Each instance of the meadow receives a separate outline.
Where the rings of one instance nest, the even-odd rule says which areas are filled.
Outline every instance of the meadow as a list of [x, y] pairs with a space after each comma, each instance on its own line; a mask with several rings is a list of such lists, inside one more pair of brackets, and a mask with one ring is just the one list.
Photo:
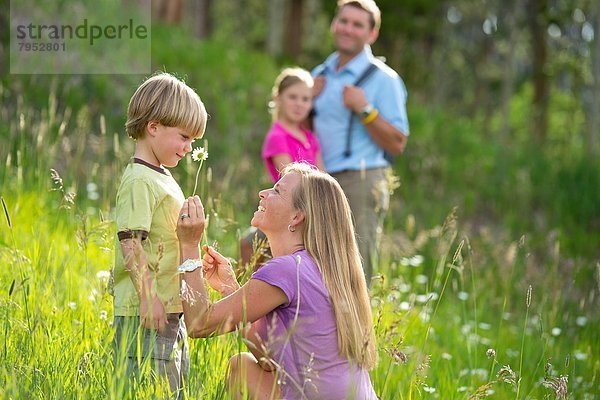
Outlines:
[[[370, 376], [381, 399], [600, 399], [599, 371], [598, 294], [600, 279], [600, 234], [598, 229], [600, 178], [598, 160], [584, 157], [581, 145], [560, 134], [577, 106], [556, 94], [552, 144], [541, 151], [525, 143], [526, 101], [529, 92], [515, 94], [514, 107], [522, 112], [512, 122], [517, 135], [510, 149], [502, 142], [481, 133], [478, 118], [457, 117], [416, 103], [409, 110], [412, 132], [407, 153], [396, 161], [392, 209], [386, 223], [378, 275], [370, 285], [380, 360]], [[0, 144], [2, 212], [0, 223], [0, 310], [1, 330], [0, 397], [17, 399], [94, 398], [160, 398], [165, 387], [143, 383], [128, 392], [112, 378], [112, 299], [105, 289], [114, 254], [113, 199], [118, 178], [133, 150], [122, 129], [127, 100], [142, 77], [112, 76], [76, 77], [4, 76], [0, 85]], [[266, 56], [208, 42], [178, 47], [182, 40], [160, 43], [160, 33], [153, 42], [153, 62], [158, 67], [186, 78], [199, 91], [211, 115], [205, 143], [210, 155], [201, 173], [200, 193], [209, 214], [208, 242], [217, 242], [223, 253], [238, 258], [237, 242], [257, 204], [257, 190], [269, 183], [257, 153], [270, 120], [265, 108], [272, 79], [280, 66]], [[187, 399], [226, 399], [226, 361], [245, 346], [236, 333], [218, 338], [190, 340], [192, 361], [186, 391]], [[192, 192], [196, 165], [186, 158], [173, 172], [187, 195]], [[236, 265], [240, 276], [249, 276], [245, 266]], [[164, 30], [163, 36], [186, 34]], [[213, 60], [229, 60], [224, 66]]]

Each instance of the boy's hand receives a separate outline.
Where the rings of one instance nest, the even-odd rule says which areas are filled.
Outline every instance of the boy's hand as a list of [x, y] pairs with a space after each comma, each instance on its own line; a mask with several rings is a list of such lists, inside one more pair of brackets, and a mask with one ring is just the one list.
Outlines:
[[143, 296], [140, 300], [140, 322], [145, 329], [156, 330], [162, 334], [164, 331], [168, 322], [166, 312], [164, 306], [156, 295], [152, 295], [149, 299], [148, 296]]
[[185, 200], [182, 207], [176, 229], [177, 235], [180, 242], [180, 250], [197, 248], [204, 231], [206, 221], [204, 212], [204, 208], [198, 196], [196, 195]]

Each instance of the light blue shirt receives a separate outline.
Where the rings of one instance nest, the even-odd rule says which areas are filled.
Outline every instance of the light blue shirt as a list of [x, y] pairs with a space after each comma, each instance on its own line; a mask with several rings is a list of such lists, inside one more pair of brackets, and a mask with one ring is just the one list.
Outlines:
[[371, 138], [358, 116], [354, 115], [351, 139], [351, 154], [347, 157], [345, 153], [348, 128], [351, 112], [343, 103], [343, 89], [345, 85], [353, 85], [371, 63], [377, 64], [378, 68], [360, 86], [364, 91], [367, 99], [379, 112], [382, 117], [405, 134], [409, 135], [409, 127], [406, 109], [407, 92], [403, 81], [395, 71], [373, 56], [369, 45], [364, 50], [340, 70], [336, 71], [339, 55], [334, 53], [312, 71], [312, 76], [324, 75], [326, 81], [324, 89], [314, 101], [315, 112], [314, 127], [321, 146], [321, 151], [327, 172], [332, 173], [348, 170], [370, 169], [390, 166], [384, 157], [384, 151]]

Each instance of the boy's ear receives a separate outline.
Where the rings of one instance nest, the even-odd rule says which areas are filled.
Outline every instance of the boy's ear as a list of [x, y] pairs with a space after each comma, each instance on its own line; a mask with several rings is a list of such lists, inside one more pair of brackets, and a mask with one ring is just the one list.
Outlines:
[[159, 123], [156, 121], [149, 121], [146, 126], [146, 131], [148, 135], [155, 136]]

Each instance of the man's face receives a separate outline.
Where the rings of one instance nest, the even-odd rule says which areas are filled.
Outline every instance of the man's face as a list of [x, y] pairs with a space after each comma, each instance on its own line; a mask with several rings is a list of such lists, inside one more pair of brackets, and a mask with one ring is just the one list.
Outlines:
[[346, 5], [340, 9], [336, 17], [332, 23], [332, 30], [334, 37], [337, 50], [342, 54], [353, 56], [362, 51], [365, 45], [373, 43], [377, 37], [378, 32], [371, 28], [370, 19], [370, 14], [366, 11], [353, 6]]

